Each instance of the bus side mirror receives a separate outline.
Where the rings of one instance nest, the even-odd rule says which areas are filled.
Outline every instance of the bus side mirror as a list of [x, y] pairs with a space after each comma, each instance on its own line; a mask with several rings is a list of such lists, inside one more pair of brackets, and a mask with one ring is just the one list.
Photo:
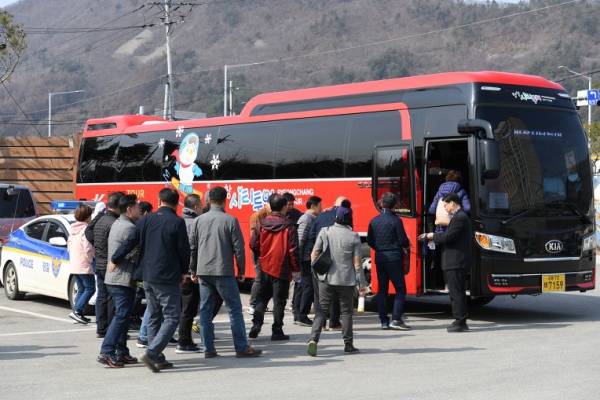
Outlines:
[[480, 141], [481, 169], [482, 179], [495, 179], [499, 176], [500, 170], [500, 146], [498, 141], [487, 139], [481, 139]]
[[483, 132], [482, 138], [494, 139], [494, 136], [490, 122], [482, 119], [462, 119], [458, 121], [457, 130], [459, 133], [467, 135], [479, 135]]

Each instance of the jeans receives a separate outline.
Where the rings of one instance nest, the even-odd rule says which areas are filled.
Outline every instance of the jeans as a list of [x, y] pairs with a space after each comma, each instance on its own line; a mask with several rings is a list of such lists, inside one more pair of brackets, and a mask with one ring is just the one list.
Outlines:
[[96, 334], [105, 334], [112, 319], [114, 314], [114, 303], [111, 295], [108, 291], [104, 279], [106, 270], [97, 269], [97, 276], [98, 294], [96, 303], [97, 321]]
[[444, 270], [445, 278], [449, 288], [449, 294], [451, 302], [452, 314], [455, 319], [452, 325], [465, 326], [467, 325], [468, 308], [467, 297], [465, 291], [465, 283], [467, 276], [467, 269], [463, 268], [458, 269]]
[[396, 292], [392, 315], [392, 320], [401, 320], [407, 292], [402, 260], [395, 261], [376, 264], [377, 279], [379, 287], [377, 298], [379, 315], [381, 323], [389, 323], [389, 319], [387, 315], [386, 301], [388, 296], [389, 284], [391, 280]]
[[244, 354], [248, 348], [245, 325], [243, 317], [241, 300], [235, 276], [200, 276], [200, 295], [201, 299], [200, 314], [201, 336], [205, 355], [217, 352], [214, 345], [214, 333], [213, 314], [215, 299], [217, 293], [223, 298], [229, 315], [230, 322], [236, 354]]
[[133, 308], [135, 297], [135, 289], [128, 287], [116, 285], [106, 285], [106, 288], [113, 298], [115, 306], [115, 314], [109, 326], [101, 347], [101, 354], [123, 356], [129, 355], [129, 350], [127, 347], [127, 334], [131, 312]]
[[77, 285], [77, 293], [75, 298], [74, 307], [74, 311], [82, 316], [89, 301], [95, 292], [95, 278], [93, 274], [76, 274], [75, 277]]
[[178, 344], [183, 346], [192, 344], [193, 342], [191, 334], [194, 317], [198, 314], [198, 312], [200, 297], [199, 284], [192, 282], [191, 278], [187, 277], [185, 283], [181, 285], [182, 299], [182, 310], [179, 325], [179, 337]]
[[[330, 285], [324, 282], [318, 282], [321, 309], [326, 310], [330, 308], [336, 294], [339, 298], [341, 309], [341, 319], [343, 340], [345, 344], [353, 344], [353, 325], [352, 320], [354, 293], [354, 286], [344, 286]], [[311, 338], [318, 342], [323, 327], [325, 323], [325, 314], [322, 312], [315, 315], [313, 322], [311, 333]]]
[[285, 307], [290, 287], [290, 282], [282, 279], [276, 278], [266, 273], [261, 273], [261, 288], [258, 296], [254, 314], [252, 321], [254, 326], [260, 330], [264, 322], [264, 315], [268, 303], [271, 298], [273, 299], [273, 315], [274, 321], [272, 327], [272, 334], [283, 334], [283, 323]]
[[293, 305], [294, 320], [302, 320], [307, 318], [310, 312], [314, 297], [314, 293], [311, 264], [310, 261], [301, 261], [301, 280], [294, 292]]
[[181, 310], [181, 291], [179, 283], [156, 283], [144, 282], [144, 288], [146, 293], [147, 307], [149, 311], [147, 327], [148, 339], [148, 347], [146, 351], [147, 356], [156, 362], [161, 363], [165, 361], [165, 357], [163, 351], [174, 334], [178, 327]]
[[148, 339], [147, 327], [148, 323], [149, 313], [149, 309], [147, 306], [146, 308], [142, 318], [142, 322], [140, 326], [139, 335], [138, 334], [139, 339], [143, 341], [147, 341]]

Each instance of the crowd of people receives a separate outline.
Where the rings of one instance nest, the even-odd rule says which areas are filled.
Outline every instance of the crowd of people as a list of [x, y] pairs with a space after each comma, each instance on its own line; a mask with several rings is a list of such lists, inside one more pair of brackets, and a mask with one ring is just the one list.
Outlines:
[[[294, 196], [289, 193], [271, 195], [264, 207], [250, 217], [250, 243], [245, 243], [238, 219], [224, 211], [227, 193], [223, 187], [215, 186], [207, 194], [206, 208], [197, 194], [190, 194], [185, 199], [181, 217], [176, 214], [180, 199], [177, 190], [165, 188], [158, 193], [159, 208], [154, 213], [149, 203], [139, 202], [134, 194], [112, 193], [108, 196], [107, 207], [92, 218], [92, 208], [83, 204], [78, 207], [68, 245], [78, 290], [74, 308], [69, 317], [82, 324], [91, 322], [84, 314], [85, 307], [96, 291], [96, 336], [103, 339], [97, 361], [111, 368], [120, 368], [138, 362], [127, 346], [128, 332], [132, 325], [140, 330], [136, 346], [146, 349], [139, 359], [153, 372], [174, 367], [163, 354], [168, 345], [176, 345], [175, 352], [182, 354], [203, 352], [192, 338], [192, 330], [200, 333], [205, 358], [217, 357], [213, 319], [224, 303], [229, 317], [236, 358], [260, 357], [262, 351], [250, 346], [247, 338], [256, 338], [262, 330], [269, 301], [273, 303], [272, 341], [284, 341], [290, 338], [283, 330], [286, 305], [291, 287], [294, 324], [311, 328], [307, 349], [309, 356], [315, 356], [322, 329], [341, 330], [346, 355], [360, 352], [354, 345], [352, 319], [355, 287], [361, 296], [367, 292], [367, 284], [361, 264], [362, 246], [360, 237], [353, 229], [353, 212], [350, 200], [340, 196], [331, 207], [323, 211], [322, 199], [317, 196], [308, 197], [304, 214], [296, 209]], [[402, 259], [410, 244], [401, 220], [392, 212], [397, 200], [393, 193], [385, 193], [381, 200], [381, 214], [370, 221], [366, 243], [374, 250], [379, 288], [379, 315], [382, 329], [410, 330], [402, 319], [406, 289]], [[447, 264], [445, 271], [456, 320], [449, 331], [466, 331], [466, 300], [464, 296], [464, 265], [468, 262], [463, 244], [470, 233], [468, 222], [460, 213], [460, 199], [453, 193], [441, 197], [449, 214], [454, 215], [446, 231], [421, 235], [418, 239], [444, 244], [455, 261]], [[245, 280], [246, 246], [251, 250], [256, 277], [252, 286], [249, 311], [253, 314], [252, 325], [247, 335], [238, 283]], [[321, 274], [314, 273], [311, 265], [323, 252], [331, 254], [328, 270]], [[390, 280], [397, 292], [390, 322], [385, 304]], [[141, 318], [140, 302], [146, 298], [146, 309]], [[193, 326], [195, 316], [199, 316], [199, 326]], [[315, 319], [308, 318], [314, 305]], [[178, 330], [178, 341], [173, 337]]]

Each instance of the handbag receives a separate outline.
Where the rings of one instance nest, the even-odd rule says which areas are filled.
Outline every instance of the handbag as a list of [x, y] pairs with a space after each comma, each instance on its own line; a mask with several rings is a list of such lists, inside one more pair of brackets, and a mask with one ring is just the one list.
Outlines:
[[[327, 273], [332, 263], [331, 253], [330, 253], [328, 237], [327, 233], [324, 235], [326, 238], [326, 244], [323, 250], [311, 264], [313, 271], [319, 275], [323, 275]], [[328, 233], [328, 228], [324, 231]]]
[[450, 221], [450, 216], [444, 207], [444, 203], [440, 198], [436, 207], [436, 214], [435, 225], [442, 226], [448, 226]]

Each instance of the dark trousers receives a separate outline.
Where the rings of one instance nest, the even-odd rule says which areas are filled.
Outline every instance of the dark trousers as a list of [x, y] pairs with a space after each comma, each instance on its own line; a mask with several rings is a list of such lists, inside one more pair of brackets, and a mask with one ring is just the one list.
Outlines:
[[254, 307], [256, 305], [258, 294], [260, 290], [260, 278], [262, 271], [260, 267], [259, 260], [257, 256], [252, 252], [252, 259], [254, 264], [255, 276], [256, 276], [254, 280], [251, 288], [251, 292], [249, 302], [250, 307]]
[[[343, 339], [346, 344], [353, 344], [353, 327], [352, 320], [353, 306], [354, 286], [344, 286], [330, 285], [324, 282], [318, 282], [318, 288], [321, 308], [326, 310], [330, 308], [332, 303], [337, 294], [341, 307], [342, 331]], [[325, 323], [325, 313], [319, 313], [315, 315], [312, 327], [311, 338], [318, 342], [323, 327]]]
[[337, 293], [334, 293], [333, 302], [332, 300], [331, 305], [327, 311], [322, 310], [320, 303], [319, 286], [319, 282], [316, 276], [314, 274], [312, 278], [314, 293], [315, 317], [320, 314], [324, 315], [323, 325], [324, 327], [327, 319], [329, 319], [329, 327], [338, 327], [341, 325], [340, 318], [341, 310], [340, 301]]
[[183, 346], [192, 344], [193, 342], [191, 333], [194, 318], [198, 315], [199, 308], [200, 294], [199, 284], [192, 281], [190, 277], [187, 277], [185, 283], [181, 285], [182, 299], [182, 306], [178, 332], [179, 330], [179, 336], [178, 343]]
[[314, 297], [313, 278], [312, 276], [311, 261], [301, 261], [301, 281], [295, 287], [293, 301], [293, 311], [295, 320], [302, 320], [308, 317], [310, 313]]
[[449, 288], [449, 294], [451, 302], [452, 314], [455, 319], [452, 325], [465, 326], [468, 314], [467, 298], [465, 292], [465, 283], [467, 276], [467, 269], [461, 268], [463, 269], [458, 269], [444, 270], [445, 278]]
[[145, 292], [142, 286], [136, 286], [136, 292], [135, 296], [134, 305], [131, 316], [132, 321], [140, 322], [144, 314], [145, 310], [142, 303], [142, 300], [145, 299]]
[[391, 281], [396, 291], [392, 316], [392, 320], [401, 320], [407, 292], [403, 267], [401, 259], [397, 261], [381, 263], [376, 264], [377, 277], [379, 288], [377, 298], [379, 315], [381, 323], [389, 323], [389, 319], [387, 315], [386, 301], [389, 293], [389, 281]]
[[96, 334], [105, 335], [114, 315], [114, 304], [112, 296], [108, 290], [104, 281], [106, 270], [97, 270], [97, 282], [99, 295], [96, 302], [97, 318]]
[[254, 326], [260, 330], [264, 322], [264, 314], [269, 300], [273, 299], [273, 315], [274, 321], [272, 327], [272, 334], [283, 334], [283, 328], [284, 311], [289, 291], [290, 282], [286, 280], [280, 279], [263, 272], [261, 275], [261, 279], [260, 283], [261, 287], [257, 297], [257, 301], [254, 314], [252, 321]]

